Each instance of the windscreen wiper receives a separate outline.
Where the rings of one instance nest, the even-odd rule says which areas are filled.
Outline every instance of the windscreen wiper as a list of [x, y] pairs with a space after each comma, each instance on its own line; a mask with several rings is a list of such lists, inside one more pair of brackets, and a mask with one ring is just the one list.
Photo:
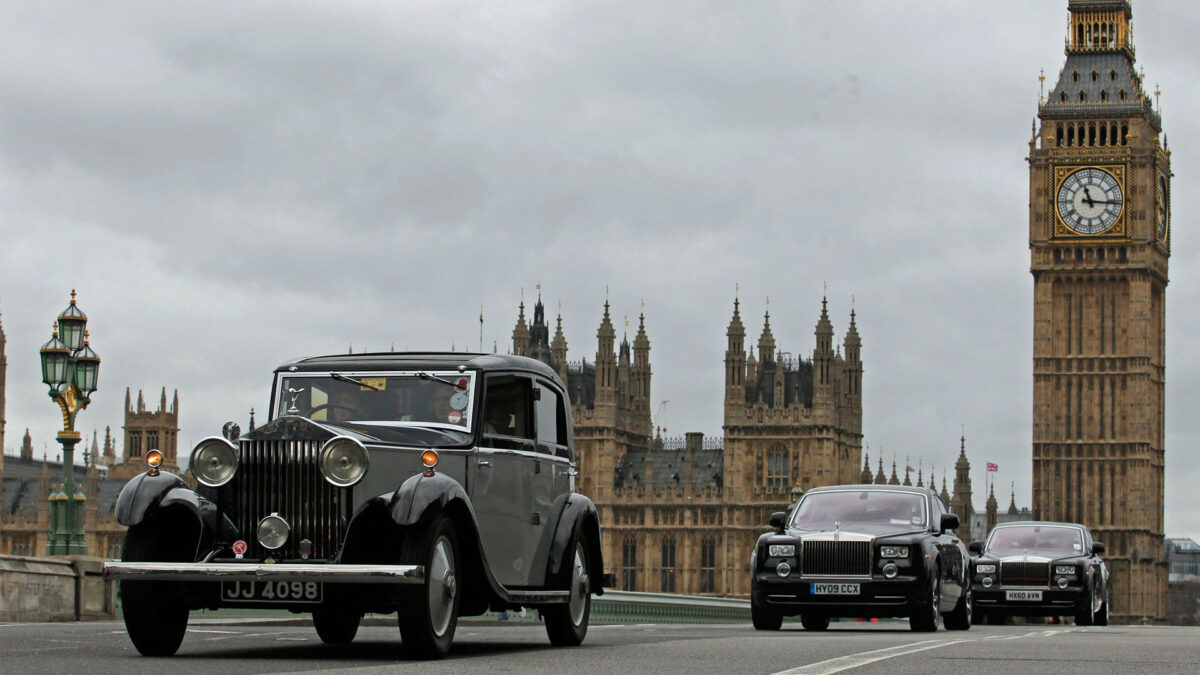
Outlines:
[[336, 372], [331, 372], [330, 377], [336, 380], [356, 384], [362, 387], [371, 389], [377, 391], [383, 391], [383, 388], [368, 383]]
[[443, 378], [424, 371], [416, 371], [417, 375], [422, 378], [440, 382], [460, 390], [466, 389], [458, 383]]

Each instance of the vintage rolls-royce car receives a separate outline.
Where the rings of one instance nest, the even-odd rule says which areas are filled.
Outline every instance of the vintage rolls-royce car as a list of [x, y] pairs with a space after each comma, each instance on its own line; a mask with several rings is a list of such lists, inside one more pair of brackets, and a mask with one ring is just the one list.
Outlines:
[[144, 655], [171, 655], [179, 649], [192, 608], [280, 608], [310, 613], [319, 637], [327, 643], [350, 643], [364, 613], [396, 613], [404, 648], [421, 657], [440, 657], [450, 649], [459, 616], [523, 607], [538, 608], [553, 645], [579, 645], [588, 630], [592, 594], [602, 594], [604, 580], [597, 512], [591, 500], [574, 491], [576, 467], [569, 400], [557, 373], [537, 360], [514, 356], [450, 353], [381, 353], [326, 356], [288, 362], [275, 370], [270, 421], [242, 435], [228, 423], [225, 437], [204, 438], [193, 448], [189, 468], [199, 485], [192, 491], [182, 478], [157, 469], [162, 453], [148, 453], [149, 470], [129, 481], [118, 498], [116, 516], [128, 529], [121, 560], [106, 565], [105, 576], [119, 580], [125, 625], [136, 649]]
[[1080, 524], [1036, 521], [1023, 521], [1000, 524], [992, 529], [985, 543], [971, 542], [970, 549], [973, 555], [971, 567], [977, 615], [976, 621], [997, 619], [1004, 616], [1051, 616], [1074, 615], [1077, 625], [1108, 625], [1111, 592], [1109, 572], [1100, 555], [1106, 550], [1103, 543], [1094, 541], [1088, 528]]
[[778, 512], [769, 517], [774, 531], [761, 535], [751, 555], [751, 605], [753, 626], [760, 630], [779, 630], [783, 617], [799, 615], [804, 629], [826, 630], [831, 617], [908, 617], [913, 631], [936, 631], [940, 616], [949, 630], [968, 630], [971, 625], [972, 597], [967, 575], [968, 552], [954, 532], [960, 523], [934, 491], [925, 488], [879, 485], [848, 485], [815, 488], [802, 495], [790, 513]]

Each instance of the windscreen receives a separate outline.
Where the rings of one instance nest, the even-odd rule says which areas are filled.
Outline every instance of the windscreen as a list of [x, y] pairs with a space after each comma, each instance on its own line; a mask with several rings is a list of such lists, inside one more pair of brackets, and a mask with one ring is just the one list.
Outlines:
[[1081, 555], [1084, 551], [1082, 533], [1078, 528], [1061, 526], [1032, 526], [997, 527], [989, 537], [986, 552], [999, 556], [1029, 553], [1041, 553], [1059, 556]]
[[792, 516], [791, 525], [803, 529], [834, 529], [836, 525], [845, 529], [849, 523], [863, 523], [899, 526], [924, 527], [926, 522], [926, 511], [925, 498], [919, 494], [878, 490], [848, 490], [813, 493], [804, 496]]
[[275, 416], [290, 414], [300, 415], [322, 423], [341, 424], [425, 425], [470, 429], [474, 373], [430, 372], [381, 375], [377, 373], [289, 374], [281, 378]]

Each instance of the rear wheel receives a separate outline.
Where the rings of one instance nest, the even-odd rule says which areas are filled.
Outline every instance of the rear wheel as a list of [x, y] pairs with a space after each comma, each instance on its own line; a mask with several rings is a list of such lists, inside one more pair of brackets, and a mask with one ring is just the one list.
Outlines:
[[[123, 618], [129, 637], [140, 654], [147, 656], [169, 656], [176, 653], [186, 632], [189, 614], [188, 609], [171, 589], [171, 584], [164, 582], [122, 580], [120, 584]], [[124, 542], [121, 559], [125, 562], [161, 562], [160, 556], [156, 554], [153, 537], [136, 527], [128, 531]]]
[[944, 616], [944, 624], [947, 630], [969, 630], [972, 624], [973, 608], [973, 594], [969, 585], [963, 589], [958, 602], [953, 610]]
[[938, 609], [940, 594], [939, 580], [935, 576], [930, 585], [930, 593], [927, 602], [914, 608], [909, 618], [911, 630], [919, 632], [932, 632], [937, 630], [937, 624], [939, 616]]
[[566, 573], [569, 595], [569, 603], [544, 606], [541, 611], [545, 624], [545, 628], [551, 644], [558, 646], [577, 646], [584, 640], [589, 626], [591, 592], [587, 548], [577, 533], [573, 558]]
[[399, 628], [406, 650], [421, 658], [441, 658], [450, 650], [456, 626], [459, 601], [457, 539], [454, 525], [448, 516], [439, 515], [424, 532], [415, 529], [406, 536], [401, 552], [401, 563], [423, 565], [426, 574], [420, 584], [405, 585], [401, 588], [398, 618]]
[[801, 624], [806, 630], [813, 631], [823, 631], [827, 630], [830, 623], [830, 618], [824, 615], [814, 614], [801, 614]]
[[758, 630], [764, 630], [775, 631], [779, 630], [782, 624], [782, 614], [777, 611], [767, 607], [760, 606], [752, 600], [751, 607], [751, 615], [753, 627]]

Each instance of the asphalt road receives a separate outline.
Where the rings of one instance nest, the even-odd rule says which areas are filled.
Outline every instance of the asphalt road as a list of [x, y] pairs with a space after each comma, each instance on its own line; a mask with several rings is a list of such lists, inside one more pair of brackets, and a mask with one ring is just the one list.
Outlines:
[[540, 623], [463, 622], [459, 627], [454, 650], [445, 661], [416, 662], [406, 656], [394, 624], [381, 619], [368, 622], [352, 645], [332, 648], [321, 643], [308, 621], [299, 619], [266, 623], [261, 621], [193, 620], [178, 655], [165, 659], [140, 657], [132, 647], [120, 622], [53, 624], [0, 624], [0, 673], [172, 673], [237, 674], [291, 672], [362, 673], [677, 673], [691, 675], [714, 673], [990, 673], [1200, 673], [1200, 629], [1176, 627], [977, 626], [966, 632], [911, 633], [905, 623], [834, 623], [826, 633], [811, 633], [789, 623], [777, 633], [757, 632], [748, 625], [593, 625], [582, 647], [552, 648]]

